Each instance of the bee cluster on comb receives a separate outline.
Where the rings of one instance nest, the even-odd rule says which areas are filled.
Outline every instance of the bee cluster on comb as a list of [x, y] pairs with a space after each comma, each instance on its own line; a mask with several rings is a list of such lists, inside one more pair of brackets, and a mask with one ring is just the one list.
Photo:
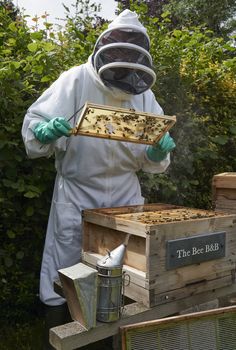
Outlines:
[[165, 132], [166, 132], [173, 126], [176, 121], [176, 117], [174, 116], [157, 115], [148, 113], [135, 111], [134, 109], [124, 109], [107, 106], [91, 104], [92, 103], [86, 103], [79, 117], [76, 125], [72, 132], [73, 135], [81, 135], [97, 137], [122, 141], [146, 144], [153, 144], [159, 140]]

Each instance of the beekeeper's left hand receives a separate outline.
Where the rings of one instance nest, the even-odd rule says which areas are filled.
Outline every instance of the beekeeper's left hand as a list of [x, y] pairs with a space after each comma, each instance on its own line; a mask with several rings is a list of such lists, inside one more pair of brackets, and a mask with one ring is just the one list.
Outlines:
[[159, 140], [161, 141], [157, 142], [154, 146], [149, 146], [147, 149], [147, 155], [150, 160], [157, 162], [159, 162], [165, 159], [168, 153], [169, 153], [176, 147], [175, 143], [173, 139], [169, 134], [169, 132], [168, 132], [164, 134], [164, 136]]

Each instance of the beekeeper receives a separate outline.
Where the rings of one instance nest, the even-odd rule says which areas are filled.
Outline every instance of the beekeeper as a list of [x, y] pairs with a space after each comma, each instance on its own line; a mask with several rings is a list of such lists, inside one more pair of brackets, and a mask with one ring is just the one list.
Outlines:
[[81, 255], [81, 210], [88, 208], [109, 207], [139, 204], [144, 202], [136, 172], [141, 169], [145, 172], [152, 173], [163, 173], [170, 163], [170, 151], [176, 146], [173, 140], [167, 132], [159, 143], [153, 147], [134, 143], [122, 142], [106, 139], [82, 136], [70, 136], [70, 131], [76, 122], [75, 118], [68, 119], [87, 102], [98, 104], [125, 108], [158, 114], [164, 114], [150, 89], [155, 82], [156, 76], [152, 67], [152, 59], [149, 52], [150, 42], [146, 30], [139, 21], [136, 13], [125, 10], [116, 18], [100, 36], [96, 42], [94, 50], [87, 63], [74, 67], [63, 73], [38, 99], [28, 110], [23, 123], [22, 133], [27, 153], [30, 158], [47, 157], [55, 154], [55, 164], [57, 172], [48, 225], [45, 245], [42, 262], [40, 282], [40, 299], [45, 305], [56, 306], [64, 304], [65, 300], [53, 291], [53, 283], [58, 277], [57, 271], [62, 268], [70, 266], [79, 262]]

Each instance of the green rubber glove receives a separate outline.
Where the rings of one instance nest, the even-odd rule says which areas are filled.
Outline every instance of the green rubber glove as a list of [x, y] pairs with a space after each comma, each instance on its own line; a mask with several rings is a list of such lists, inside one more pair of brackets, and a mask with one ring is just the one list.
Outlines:
[[174, 140], [170, 137], [169, 133], [168, 132], [164, 134], [164, 135], [160, 140], [160, 141], [153, 146], [149, 146], [147, 149], [147, 155], [150, 160], [157, 162], [159, 162], [166, 158], [167, 154], [171, 151], [176, 147]]
[[64, 118], [60, 117], [56, 117], [47, 122], [41, 122], [37, 124], [34, 130], [34, 134], [37, 139], [42, 143], [44, 144], [48, 144], [54, 141], [62, 136], [67, 136], [67, 138], [70, 134], [70, 130], [72, 129], [70, 125]]

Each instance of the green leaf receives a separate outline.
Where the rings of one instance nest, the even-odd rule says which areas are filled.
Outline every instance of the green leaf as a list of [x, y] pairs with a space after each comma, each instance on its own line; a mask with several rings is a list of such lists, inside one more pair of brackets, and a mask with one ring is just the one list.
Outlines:
[[30, 37], [34, 40], [39, 40], [43, 39], [43, 33], [38, 31], [39, 32], [34, 32], [30, 33]]
[[0, 140], [0, 149], [4, 148], [8, 143], [8, 142], [4, 140]]
[[175, 38], [180, 38], [182, 35], [182, 31], [178, 30], [174, 30], [173, 32], [173, 36], [177, 37]]
[[21, 63], [20, 62], [12, 61], [11, 63], [14, 67], [14, 68], [18, 69], [21, 65]]
[[56, 46], [52, 43], [49, 42], [45, 43], [44, 47], [47, 52], [52, 51], [55, 47]]
[[39, 197], [39, 194], [35, 192], [29, 191], [25, 193], [24, 196], [24, 197], [29, 198], [34, 198]]
[[23, 259], [24, 255], [24, 252], [23, 251], [19, 251], [18, 253], [17, 251], [16, 258], [20, 260]]
[[36, 52], [38, 48], [38, 44], [36, 43], [31, 43], [27, 45], [29, 51], [32, 52]]
[[197, 180], [190, 180], [189, 183], [195, 186], [199, 185], [199, 181]]
[[9, 38], [8, 40], [8, 44], [12, 46], [15, 46], [16, 42], [16, 39], [12, 38]]
[[16, 32], [17, 32], [17, 29], [16, 24], [17, 23], [13, 22], [11, 23], [10, 23], [8, 27], [11, 31]]
[[232, 134], [236, 135], [236, 126], [230, 126], [230, 128], [229, 129]]
[[31, 216], [34, 214], [34, 208], [31, 206], [27, 208], [26, 212], [26, 216], [30, 217]]
[[8, 230], [7, 232], [7, 236], [11, 239], [15, 238], [16, 235], [15, 234], [13, 231]]
[[5, 256], [4, 261], [6, 267], [11, 267], [13, 264], [13, 260], [11, 258], [7, 257], [6, 258]]
[[165, 18], [169, 16], [170, 14], [170, 12], [168, 11], [166, 11], [162, 13], [161, 16], [163, 18]]
[[41, 78], [41, 82], [47, 82], [51, 80], [51, 77], [47, 75]]
[[224, 135], [220, 135], [216, 136], [214, 139], [213, 137], [213, 142], [217, 144], [224, 145], [228, 142], [228, 136]]

